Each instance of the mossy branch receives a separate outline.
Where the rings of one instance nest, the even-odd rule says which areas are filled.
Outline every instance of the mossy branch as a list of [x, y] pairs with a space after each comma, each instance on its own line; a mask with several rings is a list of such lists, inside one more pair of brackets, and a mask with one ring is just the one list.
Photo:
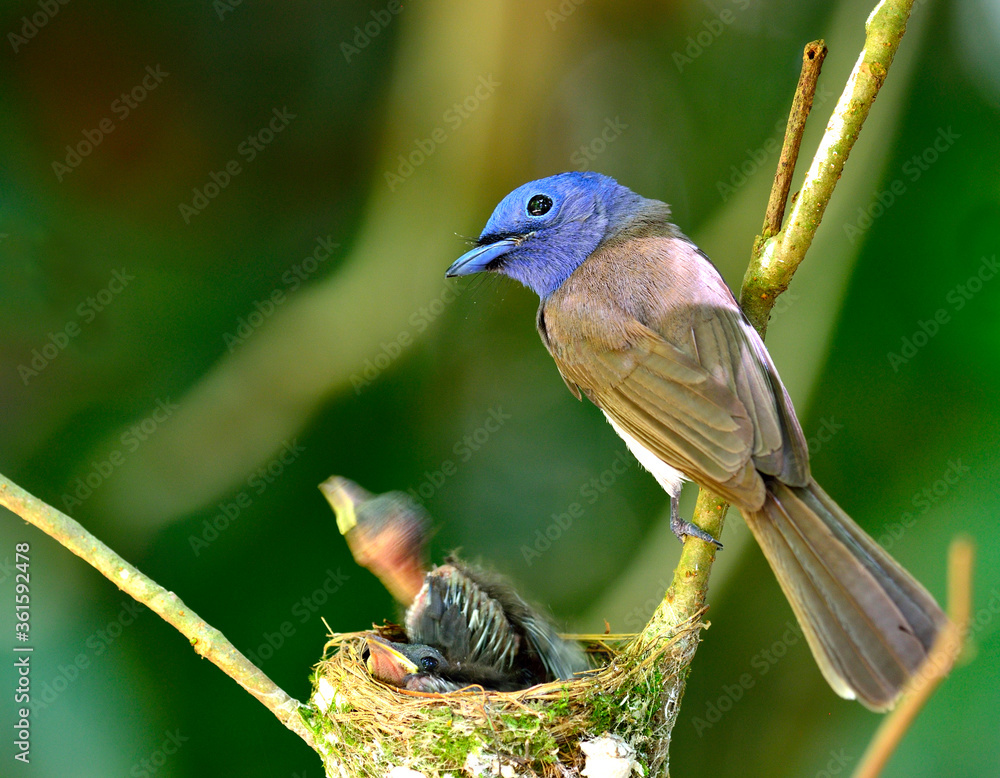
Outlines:
[[[740, 295], [740, 305], [762, 338], [776, 298], [785, 291], [812, 241], [846, 161], [882, 84], [903, 36], [913, 0], [881, 0], [867, 20], [865, 44], [839, 100], [783, 230], [777, 232], [803, 128], [811, 102], [825, 49], [822, 41], [811, 42], [805, 49], [802, 74], [797, 89], [762, 234], [756, 239]], [[677, 626], [705, 607], [711, 568], [715, 558], [715, 547], [698, 539], [688, 538], [666, 595], [642, 633], [645, 639], [668, 638]], [[715, 537], [720, 537], [728, 504], [718, 496], [703, 488], [699, 493], [693, 521]]]
[[303, 705], [280, 688], [230, 643], [221, 632], [210, 625], [185, 605], [177, 595], [165, 589], [126, 561], [69, 516], [49, 505], [0, 475], [0, 504], [41, 530], [89, 564], [133, 598], [148, 607], [187, 638], [196, 652], [212, 662], [270, 710], [283, 724], [315, 749], [313, 734], [299, 714]]

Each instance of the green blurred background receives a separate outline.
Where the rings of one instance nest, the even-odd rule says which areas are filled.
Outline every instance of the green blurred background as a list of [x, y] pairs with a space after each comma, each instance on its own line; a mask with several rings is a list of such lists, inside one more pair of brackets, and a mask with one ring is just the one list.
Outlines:
[[[675, 218], [738, 287], [762, 216], [804, 43], [823, 36], [830, 47], [798, 181], [860, 49], [871, 2], [483, 2], [203, 3], [161, 5], [5, 3], [0, 94], [1, 472], [70, 514], [218, 627], [289, 693], [304, 700], [326, 629], [356, 630], [396, 613], [387, 593], [352, 561], [316, 485], [335, 472], [377, 491], [414, 489], [436, 519], [435, 558], [456, 547], [508, 574], [573, 630], [635, 630], [653, 610], [680, 551], [666, 525], [666, 495], [633, 462], [596, 408], [572, 400], [533, 329], [534, 296], [504, 279], [445, 282], [443, 273], [506, 192], [525, 181], [569, 169], [594, 169], [673, 206]], [[814, 473], [830, 494], [942, 599], [947, 544], [961, 530], [978, 543], [976, 622], [967, 655], [918, 721], [886, 773], [895, 776], [1000, 776], [999, 523], [1000, 279], [995, 278], [1000, 231], [1000, 11], [993, 0], [921, 3], [805, 263], [772, 319], [767, 341], [811, 440]], [[0, 773], [48, 776], [319, 776], [318, 758], [166, 625], [34, 528], [5, 512], [0, 521], [0, 631], [11, 641], [14, 543], [31, 543], [35, 710], [31, 767], [13, 766], [7, 744]], [[880, 718], [830, 692], [794, 629], [792, 614], [740, 517], [731, 513], [711, 588], [711, 624], [694, 665], [672, 746], [674, 775], [838, 775], [854, 767]], [[554, 517], [576, 502], [583, 514], [562, 528]], [[3, 704], [4, 742], [11, 742], [12, 705]], [[16, 678], [5, 660], [0, 685], [10, 691]]]

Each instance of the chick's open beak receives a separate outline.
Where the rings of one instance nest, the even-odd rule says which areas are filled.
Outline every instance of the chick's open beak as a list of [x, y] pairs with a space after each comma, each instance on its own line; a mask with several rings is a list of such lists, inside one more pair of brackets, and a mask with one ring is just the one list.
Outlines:
[[406, 676], [420, 672], [419, 668], [401, 652], [399, 645], [373, 635], [366, 637], [365, 661], [367, 668], [373, 676], [386, 683], [400, 687], [404, 686]]

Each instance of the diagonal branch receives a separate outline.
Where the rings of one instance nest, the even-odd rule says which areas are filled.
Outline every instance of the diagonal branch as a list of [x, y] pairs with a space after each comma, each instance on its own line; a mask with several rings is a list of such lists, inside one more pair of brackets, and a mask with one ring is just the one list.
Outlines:
[[[826, 129], [784, 229], [772, 237], [767, 237], [773, 217], [769, 206], [769, 221], [765, 222], [765, 235], [757, 238], [741, 291], [740, 305], [762, 338], [775, 300], [787, 287], [810, 245], [862, 126], [883, 83], [906, 28], [913, 0], [881, 0], [867, 20], [865, 44]], [[669, 637], [676, 626], [705, 607], [710, 572], [715, 556], [715, 547], [699, 540], [688, 537], [668, 592], [643, 631], [644, 637]], [[715, 537], [719, 537], [728, 505], [721, 497], [701, 488], [692, 521]], [[809, 79], [804, 75], [800, 79], [786, 135], [785, 147], [802, 143], [794, 115], [798, 106], [808, 102], [803, 90], [809, 90]], [[779, 171], [772, 189], [771, 202], [784, 201], [780, 190], [791, 175], [791, 170]], [[802, 70], [813, 68], [807, 53], [810, 47], [823, 44], [816, 42], [807, 47]]]
[[847, 160], [886, 76], [905, 31], [913, 0], [881, 0], [867, 20], [865, 44], [830, 119], [784, 230], [771, 239], [761, 241], [751, 260], [744, 278], [740, 299], [741, 306], [751, 322], [763, 336], [771, 309], [778, 295], [785, 291], [811, 244]]
[[315, 749], [313, 734], [299, 713], [303, 705], [280, 688], [231, 644], [220, 631], [211, 626], [184, 604], [176, 594], [165, 589], [127, 562], [70, 517], [35, 497], [0, 474], [0, 504], [43, 531], [96, 569], [137, 601], [144, 604], [188, 638], [195, 651], [212, 662], [270, 710], [283, 724]]

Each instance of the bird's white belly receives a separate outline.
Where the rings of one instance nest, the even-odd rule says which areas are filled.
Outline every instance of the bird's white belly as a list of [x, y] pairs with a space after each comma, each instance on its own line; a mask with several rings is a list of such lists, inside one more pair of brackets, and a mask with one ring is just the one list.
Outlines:
[[667, 464], [618, 425], [613, 418], [605, 412], [605, 416], [615, 431], [624, 441], [626, 445], [642, 466], [652, 474], [668, 494], [675, 497], [680, 493], [681, 487], [686, 478], [680, 471]]

